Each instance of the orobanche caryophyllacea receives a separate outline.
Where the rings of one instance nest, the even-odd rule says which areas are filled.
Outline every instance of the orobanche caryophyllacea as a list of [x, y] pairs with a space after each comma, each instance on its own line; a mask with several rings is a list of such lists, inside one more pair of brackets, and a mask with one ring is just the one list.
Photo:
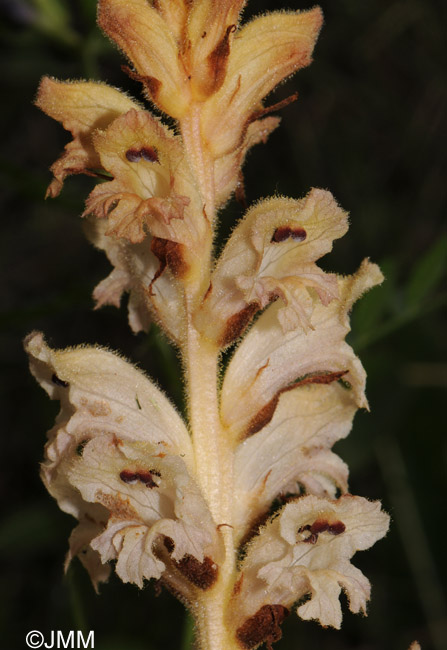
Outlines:
[[[344, 339], [349, 330], [348, 314], [355, 300], [383, 279], [378, 267], [366, 259], [355, 274], [343, 277], [323, 271], [316, 263], [348, 229], [348, 219], [329, 191], [314, 188], [300, 200], [278, 196], [261, 200], [247, 210], [216, 259], [213, 250], [218, 213], [241, 184], [241, 168], [249, 148], [268, 139], [280, 120], [270, 114], [288, 102], [264, 107], [263, 100], [280, 82], [309, 63], [322, 22], [322, 10], [277, 11], [240, 24], [244, 0], [99, 0], [98, 24], [128, 57], [127, 73], [142, 84], [145, 97], [176, 126], [168, 126], [139, 102], [103, 83], [43, 78], [35, 103], [74, 136], [53, 166], [48, 196], [58, 196], [67, 175], [85, 173], [99, 180], [86, 201], [84, 216], [91, 241], [105, 252], [114, 270], [93, 290], [97, 306], [120, 303], [122, 294], [128, 292], [129, 323], [134, 333], [148, 328], [153, 319], [182, 355], [188, 415], [187, 422], [152, 381], [117, 354], [97, 346], [51, 350], [41, 333], [30, 333], [25, 342], [33, 375], [62, 408], [50, 432], [41, 473], [44, 483], [63, 511], [72, 514], [79, 522], [70, 537], [67, 564], [78, 555], [97, 589], [114, 567], [119, 577], [142, 588], [146, 580], [157, 579], [185, 603], [195, 620], [197, 647], [203, 650], [253, 649], [281, 638], [280, 624], [293, 608], [301, 618], [339, 629], [341, 622], [340, 592], [345, 591], [351, 612], [364, 612], [370, 595], [370, 581], [350, 562], [356, 551], [367, 549], [386, 534], [389, 520], [378, 503], [348, 493], [348, 467], [330, 448], [349, 433], [356, 409], [366, 408], [364, 367]], [[222, 350], [231, 358], [223, 370]]]

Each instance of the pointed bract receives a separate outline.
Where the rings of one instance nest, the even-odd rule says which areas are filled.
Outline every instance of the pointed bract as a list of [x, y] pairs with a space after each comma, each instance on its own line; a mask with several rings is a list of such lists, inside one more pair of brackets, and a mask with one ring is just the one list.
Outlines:
[[142, 81], [151, 100], [165, 112], [175, 118], [181, 118], [187, 109], [189, 97], [186, 74], [180, 63], [177, 43], [168, 25], [158, 11], [146, 0], [99, 0], [98, 23], [103, 30], [119, 47], [126, 55], [135, 68], [137, 77]]
[[262, 100], [283, 80], [299, 69], [310, 64], [311, 56], [322, 22], [321, 11], [318, 7], [306, 12], [275, 12], [257, 18], [241, 28], [233, 40], [224, 82], [218, 91], [209, 99], [204, 107], [202, 117], [202, 132], [212, 154], [216, 158], [231, 152], [240, 145], [251, 117], [259, 107]]

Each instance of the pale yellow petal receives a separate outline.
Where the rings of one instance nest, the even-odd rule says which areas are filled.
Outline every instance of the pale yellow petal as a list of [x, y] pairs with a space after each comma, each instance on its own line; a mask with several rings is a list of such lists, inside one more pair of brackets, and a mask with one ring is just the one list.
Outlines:
[[299, 493], [303, 485], [308, 493], [335, 498], [337, 490], [347, 491], [347, 466], [334, 454], [329, 451], [336, 441], [347, 436], [351, 428], [353, 416], [357, 408], [353, 394], [337, 382], [329, 384], [306, 384], [281, 394], [272, 418], [265, 426], [238, 445], [235, 455], [235, 484], [236, 488], [235, 509], [236, 528], [242, 536], [246, 534], [247, 526], [267, 512], [275, 498], [282, 494]]
[[96, 129], [104, 129], [119, 116], [133, 108], [139, 108], [138, 104], [121, 92], [103, 83], [93, 82], [62, 82], [45, 76], [40, 84], [36, 100], [36, 105], [52, 118], [62, 123], [65, 129], [69, 130], [73, 136], [73, 140], [66, 145], [64, 154], [54, 164], [51, 169], [55, 177], [48, 190], [48, 194], [52, 196], [59, 194], [64, 180], [67, 175], [77, 173], [84, 173], [101, 167], [99, 157], [93, 146], [92, 135]]
[[357, 551], [367, 549], [386, 534], [390, 518], [381, 510], [379, 502], [370, 502], [363, 498], [346, 495], [335, 501], [314, 496], [304, 496], [286, 505], [259, 533], [248, 546], [241, 568], [241, 589], [231, 606], [237, 634], [262, 607], [271, 605], [288, 608], [307, 593], [312, 597], [296, 610], [302, 618], [318, 620], [324, 626], [340, 627], [342, 616], [339, 597], [342, 588], [347, 594], [351, 611], [364, 613], [370, 594], [370, 585], [368, 579], [349, 561]]
[[33, 333], [25, 340], [25, 347], [30, 357], [30, 370], [52, 399], [61, 399], [61, 421], [67, 419], [66, 430], [73, 438], [75, 443], [108, 432], [125, 439], [150, 442], [160, 446], [161, 451], [168, 449], [184, 455], [186, 462], [192, 462], [190, 438], [183, 422], [167, 398], [142, 372], [114, 353], [98, 347], [82, 347], [54, 350], [47, 346], [41, 333]]
[[239, 345], [227, 369], [222, 388], [221, 413], [224, 424], [236, 434], [242, 434], [250, 429], [274, 403], [280, 392], [302, 378], [314, 376], [322, 384], [326, 374], [329, 380], [337, 376], [330, 373], [344, 373], [343, 378], [351, 388], [357, 407], [368, 407], [364, 393], [365, 372], [350, 346], [343, 341], [349, 330], [348, 314], [353, 302], [366, 290], [384, 279], [377, 266], [365, 261], [355, 275], [339, 279], [339, 299], [333, 301], [327, 306], [316, 303], [312, 319], [313, 329], [306, 333], [300, 328], [284, 334], [278, 318], [280, 307], [278, 302], [268, 307]]
[[[211, 279], [211, 287], [196, 318], [196, 323], [203, 334], [222, 345], [230, 343], [240, 335], [250, 316], [278, 297], [282, 299], [279, 317], [284, 332], [300, 325], [306, 329], [312, 328], [312, 307], [317, 295], [325, 306], [338, 295], [337, 281], [335, 276], [325, 273], [314, 264], [317, 260], [331, 250], [333, 240], [342, 236], [348, 230], [347, 215], [337, 204], [330, 193], [323, 190], [314, 189], [303, 199], [272, 198], [263, 201], [251, 208], [233, 232], [220, 257]], [[310, 297], [302, 288], [314, 290]]]

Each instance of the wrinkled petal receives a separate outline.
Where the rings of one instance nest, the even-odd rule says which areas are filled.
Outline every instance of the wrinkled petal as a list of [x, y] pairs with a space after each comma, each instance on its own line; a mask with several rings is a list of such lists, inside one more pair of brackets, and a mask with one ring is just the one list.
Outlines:
[[100, 553], [103, 561], [118, 559], [117, 572], [125, 582], [136, 582], [141, 588], [144, 579], [159, 578], [166, 566], [157, 556], [154, 548], [160, 536], [168, 537], [172, 546], [171, 557], [178, 562], [187, 554], [196, 558], [200, 564], [210, 552], [216, 552], [216, 535], [214, 523], [199, 489], [190, 477], [183, 459], [169, 454], [160, 454], [157, 446], [146, 443], [124, 441], [110, 435], [97, 437], [86, 445], [80, 458], [75, 461], [68, 473], [71, 483], [78, 488], [83, 498], [88, 502], [98, 503], [110, 512], [107, 528], [91, 542], [92, 548]]
[[351, 611], [355, 613], [365, 610], [370, 594], [370, 583], [360, 571], [349, 562], [356, 551], [367, 549], [387, 533], [390, 518], [381, 511], [379, 502], [370, 502], [363, 498], [346, 495], [334, 501], [313, 496], [302, 497], [286, 505], [260, 532], [249, 545], [241, 567], [241, 589], [232, 604], [237, 629], [267, 604], [280, 605], [288, 609], [295, 601], [310, 593], [310, 599], [298, 608], [297, 612], [304, 619], [315, 619], [325, 626], [340, 627], [342, 618], [339, 595], [342, 588], [347, 594]]
[[86, 212], [91, 212], [100, 217], [108, 217], [109, 227], [105, 234], [127, 239], [132, 243], [139, 243], [145, 238], [147, 229], [155, 236], [191, 245], [194, 239], [201, 234], [195, 229], [205, 222], [202, 218], [185, 220], [185, 209], [191, 202], [190, 197], [196, 196], [198, 203], [192, 207], [200, 212], [201, 205], [188, 167], [184, 162], [180, 142], [174, 135], [148, 112], [131, 111], [112, 124], [106, 131], [96, 133], [94, 140], [96, 148], [100, 155], [102, 166], [113, 175], [114, 180], [99, 184], [87, 199]]
[[[312, 325], [311, 318], [315, 296], [325, 305], [338, 296], [337, 281], [335, 275], [324, 273], [314, 262], [331, 250], [333, 240], [342, 236], [347, 230], [347, 215], [337, 204], [328, 191], [313, 189], [305, 199], [297, 200], [282, 198], [268, 199], [251, 208], [232, 234], [223, 251], [211, 279], [211, 288], [196, 319], [196, 324], [208, 338], [215, 338], [222, 345], [232, 342], [243, 330], [252, 314], [280, 296], [282, 304], [278, 317], [284, 331], [293, 330], [299, 325], [308, 330]], [[310, 290], [303, 292], [303, 287]]]
[[101, 558], [98, 552], [91, 548], [90, 543], [102, 530], [104, 525], [99, 524], [95, 521], [85, 516], [73, 530], [69, 539], [69, 551], [66, 557], [65, 564], [66, 571], [72, 559], [77, 556], [88, 573], [96, 592], [100, 583], [108, 580], [111, 570], [110, 566], [102, 563]]
[[280, 306], [278, 301], [269, 307], [255, 323], [237, 349], [226, 372], [222, 388], [221, 413], [223, 423], [236, 435], [243, 435], [265, 421], [267, 414], [271, 419], [280, 392], [306, 376], [312, 382], [324, 383], [342, 377], [352, 389], [357, 407], [368, 407], [364, 393], [365, 371], [350, 346], [343, 341], [349, 330], [348, 314], [354, 301], [368, 289], [381, 282], [383, 278], [377, 266], [365, 260], [356, 274], [338, 279], [339, 299], [333, 301], [327, 306], [316, 303], [312, 319], [313, 329], [306, 333], [300, 328], [283, 334], [278, 317]]
[[262, 99], [284, 79], [299, 69], [310, 64], [311, 56], [322, 21], [321, 11], [318, 7], [306, 12], [275, 12], [256, 18], [241, 29], [233, 40], [224, 83], [220, 88], [207, 102], [203, 112], [203, 134], [213, 155], [217, 158], [232, 151], [239, 145], [251, 116], [259, 106]]
[[51, 169], [54, 175], [54, 179], [48, 188], [47, 195], [54, 197], [60, 193], [64, 179], [68, 174], [85, 173], [101, 167], [100, 159], [93, 146], [92, 135], [96, 129], [104, 129], [118, 117], [132, 109], [138, 109], [139, 105], [123, 93], [103, 83], [95, 82], [61, 82], [45, 76], [41, 81], [36, 100], [36, 105], [48, 115], [63, 124], [64, 128], [71, 132], [74, 139], [66, 145], [64, 154], [54, 164]]
[[98, 11], [98, 24], [109, 37], [113, 39], [130, 60], [145, 86], [149, 96], [162, 110], [175, 118], [180, 118], [188, 106], [187, 79], [179, 60], [177, 43], [168, 25], [158, 11], [146, 0], [100, 0]]
[[184, 328], [184, 312], [177, 307], [181, 301], [181, 288], [168, 267], [160, 274], [160, 261], [151, 250], [147, 240], [139, 244], [133, 244], [123, 239], [119, 239], [105, 235], [108, 225], [106, 220], [95, 219], [87, 220], [87, 236], [94, 245], [105, 252], [114, 269], [110, 275], [97, 286], [93, 294], [97, 307], [107, 304], [119, 305], [123, 290], [130, 292], [128, 307], [130, 326], [135, 333], [148, 330], [151, 320], [161, 323], [165, 331], [173, 341], [179, 342]]
[[347, 466], [336, 455], [329, 451], [334, 443], [348, 435], [357, 406], [353, 394], [337, 382], [329, 384], [307, 384], [281, 394], [271, 421], [259, 431], [241, 443], [237, 448], [235, 456], [235, 483], [236, 487], [235, 510], [236, 526], [242, 537], [251, 523], [266, 513], [274, 499], [283, 494], [301, 492], [298, 484], [306, 489], [307, 493], [334, 498], [338, 489], [345, 493], [347, 489]]

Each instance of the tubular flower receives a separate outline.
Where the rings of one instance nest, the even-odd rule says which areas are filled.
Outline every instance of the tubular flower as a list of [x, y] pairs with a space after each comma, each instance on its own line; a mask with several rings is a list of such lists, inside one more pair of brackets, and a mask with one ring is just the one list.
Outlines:
[[[176, 122], [173, 128], [121, 92], [100, 83], [42, 80], [36, 104], [72, 132], [73, 139], [55, 164], [48, 194], [55, 197], [68, 174], [85, 173], [99, 180], [87, 198], [84, 214], [89, 240], [106, 254], [114, 270], [94, 290], [96, 305], [119, 305], [123, 292], [129, 292], [129, 322], [134, 332], [145, 330], [154, 319], [182, 354], [188, 420], [184, 421], [153, 381], [118, 355], [97, 346], [52, 350], [39, 332], [30, 334], [25, 341], [31, 371], [50, 397], [60, 401], [60, 412], [48, 436], [41, 478], [62, 509], [79, 520], [70, 537], [66, 565], [77, 555], [88, 571], [96, 588], [108, 578], [112, 561], [120, 579], [140, 586], [154, 577], [181, 598], [195, 617], [200, 650], [250, 650], [280, 639], [280, 623], [299, 599], [298, 616], [337, 628], [341, 625], [340, 591], [345, 590], [352, 612], [364, 612], [370, 593], [369, 580], [350, 562], [356, 551], [365, 550], [386, 534], [389, 519], [378, 503], [348, 494], [348, 466], [331, 450], [334, 443], [348, 435], [357, 408], [367, 408], [364, 368], [345, 339], [349, 331], [349, 313], [356, 299], [383, 280], [379, 268], [366, 259], [355, 274], [345, 277], [323, 271], [317, 263], [348, 230], [348, 217], [329, 191], [315, 188], [299, 200], [278, 196], [262, 200], [247, 210], [218, 256], [213, 252], [217, 213], [234, 190], [243, 191], [242, 165], [250, 147], [266, 140], [280, 120], [267, 114], [287, 104], [294, 96], [268, 108], [263, 99], [285, 78], [309, 63], [323, 18], [319, 7], [306, 12], [275, 12], [240, 26], [244, 0], [99, 0], [98, 23], [129, 59], [128, 75], [142, 83], [146, 98]], [[233, 344], [225, 369], [220, 354]]]

